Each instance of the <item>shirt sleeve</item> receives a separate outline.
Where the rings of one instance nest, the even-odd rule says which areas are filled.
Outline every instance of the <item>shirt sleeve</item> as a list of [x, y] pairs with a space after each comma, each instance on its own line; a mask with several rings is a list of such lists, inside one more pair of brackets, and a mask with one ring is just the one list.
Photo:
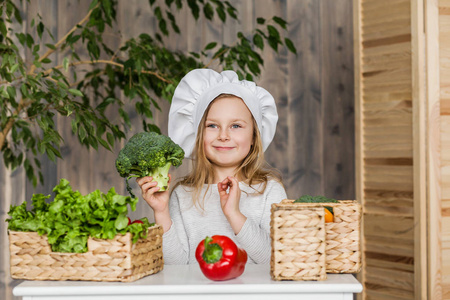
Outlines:
[[180, 212], [180, 208], [179, 199], [175, 190], [172, 194], [170, 199], [169, 206], [170, 215], [172, 220], [172, 224], [168, 231], [163, 234], [163, 246], [164, 264], [188, 264], [189, 260], [189, 244], [187, 236]]
[[263, 206], [263, 210], [261, 219], [259, 223], [248, 218], [240, 231], [236, 236], [236, 238], [239, 243], [246, 251], [249, 257], [257, 264], [268, 264], [270, 261], [271, 251], [270, 228], [271, 206], [274, 203], [278, 203], [282, 200], [287, 198], [286, 192], [282, 184], [274, 181], [270, 181], [262, 197], [264, 197], [261, 202]]

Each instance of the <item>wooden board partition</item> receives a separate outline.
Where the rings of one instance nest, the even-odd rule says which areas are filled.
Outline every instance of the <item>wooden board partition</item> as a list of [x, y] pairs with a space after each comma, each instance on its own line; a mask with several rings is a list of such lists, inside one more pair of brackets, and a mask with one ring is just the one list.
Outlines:
[[355, 63], [356, 177], [357, 194], [363, 205], [363, 247], [364, 267], [360, 277], [364, 285], [363, 299], [450, 299], [450, 89], [450, 0], [354, 0]]

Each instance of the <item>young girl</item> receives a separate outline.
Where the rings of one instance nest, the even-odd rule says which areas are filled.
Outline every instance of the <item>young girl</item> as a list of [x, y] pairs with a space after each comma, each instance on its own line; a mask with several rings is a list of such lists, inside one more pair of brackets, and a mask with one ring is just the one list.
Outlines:
[[193, 167], [191, 172], [176, 184], [171, 194], [167, 191], [160, 192], [156, 182], [150, 177], [137, 178], [144, 198], [154, 211], [156, 223], [164, 228], [163, 247], [165, 264], [181, 264], [196, 263], [195, 252], [197, 246], [206, 236], [227, 235], [240, 247], [246, 250], [250, 263], [269, 263], [271, 251], [270, 238], [270, 215], [272, 203], [277, 203], [286, 198], [286, 192], [276, 172], [265, 167], [264, 153], [273, 138], [278, 118], [274, 99], [267, 91], [249, 81], [239, 81], [237, 74], [232, 71], [217, 72], [207, 69], [198, 69], [190, 72], [182, 79], [175, 91], [169, 114], [169, 136], [184, 149], [186, 156], [193, 159]]

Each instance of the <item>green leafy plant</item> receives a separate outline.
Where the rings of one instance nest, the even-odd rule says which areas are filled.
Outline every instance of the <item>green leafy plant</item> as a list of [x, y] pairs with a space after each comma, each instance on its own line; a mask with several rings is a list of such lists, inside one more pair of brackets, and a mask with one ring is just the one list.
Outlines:
[[[116, 49], [109, 45], [103, 37], [106, 30], [117, 32], [116, 19], [117, 0], [93, 0], [86, 15], [61, 38], [56, 40], [39, 15], [29, 24], [36, 35], [15, 31], [23, 21], [16, 1], [6, 0], [0, 2], [0, 145], [5, 166], [14, 169], [23, 165], [28, 179], [36, 186], [38, 182], [43, 182], [38, 155], [45, 154], [53, 161], [61, 157], [60, 148], [64, 141], [55, 124], [55, 115], [69, 119], [72, 131], [82, 145], [97, 150], [99, 146], [111, 150], [116, 142], [124, 138], [131, 124], [125, 105], [134, 105], [137, 115], [141, 117], [144, 131], [160, 131], [152, 121], [154, 112], [160, 109], [159, 101], [170, 101], [177, 83], [190, 69], [208, 67], [214, 64], [218, 68], [235, 70], [241, 78], [252, 79], [260, 74], [264, 62], [260, 54], [266, 44], [277, 53], [282, 46], [296, 54], [294, 44], [279, 33], [287, 29], [287, 22], [276, 16], [270, 19], [257, 18], [257, 29], [250, 33], [238, 32], [235, 43], [228, 45], [222, 45], [214, 41], [207, 43], [201, 51], [185, 53], [166, 48], [167, 36], [180, 33], [174, 13], [187, 5], [193, 18], [198, 19], [202, 13], [207, 21], [217, 18], [224, 23], [230, 18], [237, 19], [237, 10], [228, 1], [210, 0], [167, 0], [159, 4], [153, 0], [148, 1], [151, 9], [158, 22], [158, 29], [154, 35], [143, 33], [126, 41]], [[117, 120], [108, 118], [105, 113], [107, 109], [117, 114]], [[22, 56], [23, 51], [31, 53], [31, 59], [25, 60]], [[120, 90], [124, 94], [123, 100], [117, 96]], [[44, 39], [52, 39], [52, 43], [43, 43]]]
[[104, 239], [113, 239], [118, 233], [123, 234], [130, 231], [133, 236], [132, 240], [134, 244], [140, 238], [144, 238], [149, 234], [147, 230], [151, 225], [146, 217], [129, 225], [128, 210], [128, 205], [135, 211], [138, 199], [120, 195], [112, 188], [105, 194], [98, 189], [84, 196], [79, 191], [74, 191], [66, 179], [61, 179], [59, 184], [53, 190], [55, 195], [51, 202], [46, 202], [50, 195], [34, 194], [31, 199], [33, 210], [27, 211], [27, 201], [17, 206], [11, 205], [7, 221], [9, 230], [18, 231], [37, 232], [41, 235], [46, 234], [49, 242], [54, 252], [69, 252], [78, 253], [87, 252], [87, 241], [89, 236]]
[[[328, 198], [324, 196], [320, 196], [302, 195], [302, 196], [295, 200], [294, 203], [339, 203], [339, 201], [335, 199], [331, 198]], [[330, 206], [325, 206], [331, 213], [331, 214], [335, 213], [333, 211], [333, 208]]]

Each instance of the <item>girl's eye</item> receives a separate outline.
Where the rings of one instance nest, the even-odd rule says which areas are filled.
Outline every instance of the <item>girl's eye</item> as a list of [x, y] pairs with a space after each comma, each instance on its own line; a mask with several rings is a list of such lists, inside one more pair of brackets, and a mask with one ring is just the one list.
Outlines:
[[241, 125], [239, 124], [234, 124], [230, 127], [235, 128], [241, 128]]
[[217, 128], [217, 125], [215, 124], [207, 124], [206, 127], [209, 128]]

